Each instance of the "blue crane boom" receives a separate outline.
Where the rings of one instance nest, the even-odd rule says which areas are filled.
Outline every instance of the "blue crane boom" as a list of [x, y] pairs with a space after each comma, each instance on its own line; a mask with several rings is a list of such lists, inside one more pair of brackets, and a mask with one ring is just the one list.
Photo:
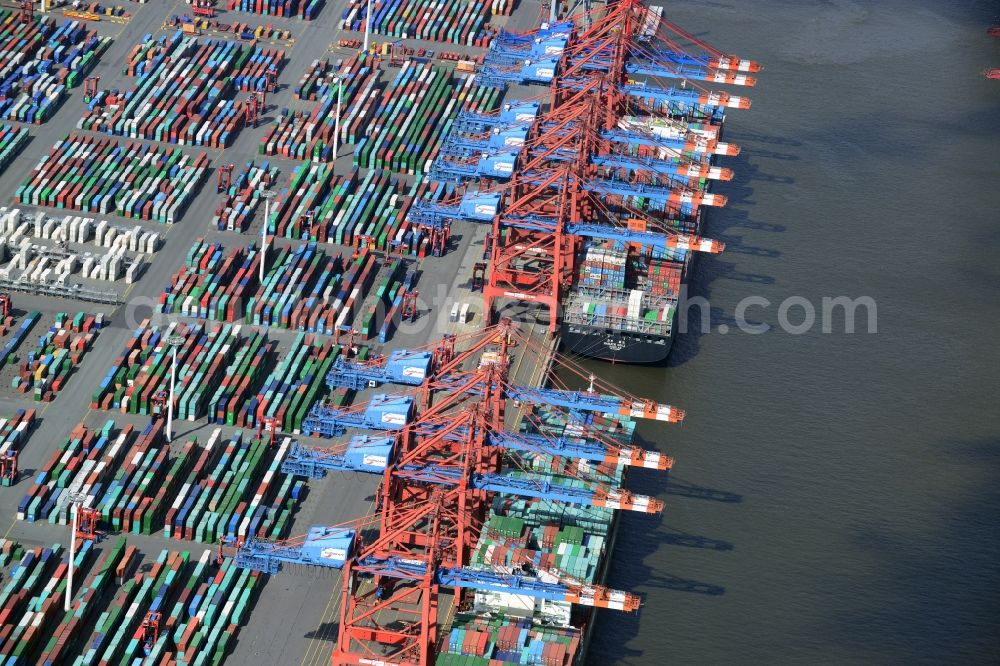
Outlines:
[[496, 127], [506, 127], [530, 125], [534, 122], [540, 111], [540, 104], [536, 102], [525, 102], [515, 101], [507, 104], [496, 114], [484, 114], [464, 109], [460, 112], [453, 125], [456, 131], [473, 133], [491, 130]]
[[445, 143], [434, 161], [429, 177], [435, 180], [461, 182], [467, 179], [485, 177], [504, 179], [509, 178], [513, 172], [519, 151], [506, 150], [491, 152], [485, 151], [477, 152]]
[[[410, 218], [413, 222], [443, 229], [450, 220], [457, 220], [490, 223], [498, 212], [503, 199], [500, 194], [467, 192], [459, 204], [450, 206], [438, 203], [415, 201], [411, 208]], [[704, 239], [653, 232], [633, 230], [615, 226], [592, 223], [570, 223], [565, 226], [566, 233], [589, 238], [606, 239], [631, 243], [638, 243], [661, 250], [678, 248], [717, 253], [724, 247], [721, 243]], [[543, 232], [552, 230], [554, 221], [536, 216], [509, 216], [504, 219], [505, 224], [522, 229]], [[693, 210], [692, 205], [682, 200], [680, 206], [682, 212]], [[681, 242], [686, 238], [690, 241], [686, 244]]]
[[551, 83], [559, 66], [559, 60], [546, 58], [536, 61], [525, 61], [521, 63], [493, 62], [486, 61], [477, 75], [476, 82], [480, 86], [504, 89], [511, 84], [546, 84]]
[[293, 442], [281, 467], [282, 473], [293, 474], [314, 479], [325, 477], [327, 471], [345, 471], [375, 473], [380, 474], [384, 472], [395, 451], [396, 437], [371, 437], [362, 435], [351, 438], [344, 452], [304, 446], [297, 441]]
[[355, 529], [335, 527], [317, 527], [311, 527], [302, 544], [295, 544], [287, 542], [278, 542], [252, 537], [237, 551], [235, 562], [239, 567], [269, 574], [277, 574], [285, 564], [312, 566], [330, 569], [340, 569], [351, 555], [357, 535]]
[[471, 136], [454, 131], [449, 134], [444, 145], [456, 150], [462, 150], [474, 153], [489, 151], [510, 150], [519, 150], [525, 143], [529, 129], [526, 125], [502, 128], [496, 127], [486, 136]]
[[326, 437], [338, 436], [345, 433], [348, 428], [391, 430], [402, 428], [413, 417], [413, 396], [397, 396], [375, 395], [363, 411], [354, 412], [318, 405], [314, 406], [303, 422], [302, 431], [309, 433], [318, 433]]
[[[547, 581], [516, 568], [505, 568], [499, 571], [478, 569], [467, 567], [437, 567], [434, 571], [435, 580], [440, 585], [474, 590], [512, 593], [540, 600], [549, 600], [628, 611], [638, 610], [639, 598], [629, 593], [593, 586], [559, 582], [560, 572], [546, 572], [553, 580]], [[332, 528], [314, 528], [310, 530], [329, 530], [335, 533], [350, 533], [349, 537], [341, 537], [341, 542], [349, 541], [347, 553], [341, 558], [343, 548], [340, 544], [328, 547], [328, 556], [324, 557], [314, 546], [285, 546], [251, 538], [240, 550], [236, 558], [237, 567], [270, 574], [278, 574], [286, 564], [338, 569], [343, 567], [355, 542], [354, 531]], [[357, 560], [353, 569], [362, 574], [402, 580], [416, 581], [424, 579], [428, 571], [428, 565], [422, 561], [395, 556], [378, 557], [370, 555]]]
[[[592, 461], [596, 463], [609, 462], [659, 469], [668, 469], [672, 463], [666, 456], [634, 447], [609, 446], [598, 440], [591, 440], [581, 436], [573, 437], [564, 436], [555, 437], [537, 434], [504, 431], [490, 431], [486, 440], [487, 444], [510, 450]], [[344, 471], [383, 474], [396, 450], [396, 437], [372, 436], [352, 437], [344, 451], [310, 447], [294, 441], [281, 467], [282, 472], [313, 479], [324, 478], [328, 471]], [[460, 428], [445, 436], [448, 441], [461, 441], [469, 435], [466, 429]], [[423, 434], [431, 435], [436, 430], [425, 428]]]
[[714, 73], [712, 69], [703, 65], [677, 64], [668, 65], [648, 58], [641, 58], [631, 57], [626, 65], [625, 70], [628, 74], [643, 76], [650, 76], [658, 78], [673, 78], [693, 80], [711, 80]]
[[[687, 175], [691, 160], [683, 160], [675, 158], [659, 159], [638, 156], [615, 154], [591, 156], [591, 162], [597, 166], [606, 168], [623, 169], [633, 173], [651, 173], [662, 176], [671, 177], [679, 177]], [[719, 168], [705, 167], [708, 179], [722, 179], [725, 173]], [[699, 159], [698, 163], [705, 163]]]
[[[509, 385], [505, 387], [508, 398], [530, 403], [562, 407], [583, 412], [595, 412], [661, 421], [678, 422], [684, 418], [683, 410], [668, 405], [587, 391], [577, 391]], [[389, 355], [384, 372], [365, 367], [358, 368], [347, 364], [332, 367], [326, 380], [330, 387], [344, 386], [360, 377], [366, 382], [391, 383], [413, 386], [420, 385], [430, 371], [430, 352], [410, 352], [402, 348]], [[408, 423], [413, 413], [413, 396], [387, 396], [383, 394], [375, 396], [363, 412], [356, 412], [334, 418], [349, 419], [350, 428], [397, 429]], [[468, 390], [478, 395], [485, 387], [473, 384]], [[453, 378], [456, 383], [466, 382], [466, 378], [460, 374]], [[448, 377], [438, 377], [437, 381], [447, 381]]]
[[[472, 487], [479, 490], [545, 501], [561, 502], [586, 506], [612, 508], [647, 513], [661, 513], [663, 506], [662, 501], [643, 495], [634, 495], [621, 488], [583, 488], [553, 483], [546, 479], [503, 473], [472, 474], [469, 482]], [[427, 464], [423, 465], [405, 465], [394, 469], [394, 476], [416, 482], [453, 486], [461, 484], [463, 471], [459, 468]]]
[[676, 156], [706, 154], [716, 154], [715, 142], [703, 137], [697, 137], [690, 139], [683, 137], [674, 138], [661, 136], [650, 133], [621, 129], [601, 130], [600, 135], [602, 139], [616, 143], [632, 146], [644, 146], [661, 149]]
[[326, 378], [327, 385], [331, 388], [346, 388], [359, 391], [367, 387], [387, 383], [415, 386], [421, 385], [430, 372], [433, 354], [425, 351], [410, 351], [401, 349], [391, 352], [384, 363], [358, 362], [338, 356]]

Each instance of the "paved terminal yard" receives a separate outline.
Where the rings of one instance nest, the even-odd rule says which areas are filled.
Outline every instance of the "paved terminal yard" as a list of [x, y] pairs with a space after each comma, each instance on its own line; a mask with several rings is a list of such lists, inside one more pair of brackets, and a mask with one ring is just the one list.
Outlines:
[[[180, 221], [170, 226], [101, 214], [83, 214], [126, 226], [137, 225], [164, 235], [165, 241], [140, 279], [127, 287], [122, 280], [101, 285], [118, 292], [125, 304], [115, 307], [18, 291], [11, 293], [17, 320], [36, 309], [43, 315], [32, 336], [41, 333], [57, 312], [105, 312], [110, 320], [64, 386], [50, 402], [34, 402], [30, 393], [18, 394], [6, 385], [0, 393], [0, 415], [10, 417], [18, 408], [36, 408], [39, 422], [19, 456], [20, 479], [15, 486], [0, 488], [0, 527], [3, 537], [29, 548], [69, 542], [68, 528], [44, 522], [30, 523], [14, 519], [19, 502], [44, 464], [79, 422], [96, 429], [112, 418], [119, 427], [132, 422], [141, 430], [149, 417], [90, 408], [90, 397], [140, 322], [150, 317], [159, 326], [171, 321], [193, 321], [180, 316], [154, 314], [155, 304], [194, 241], [200, 236], [229, 248], [259, 242], [261, 211], [247, 233], [216, 232], [210, 221], [219, 199], [215, 186], [215, 167], [232, 162], [238, 169], [248, 161], [267, 159], [280, 170], [279, 182], [286, 183], [297, 161], [257, 155], [257, 144], [282, 107], [311, 108], [312, 103], [292, 101], [292, 88], [315, 58], [348, 58], [353, 52], [335, 47], [337, 40], [361, 36], [336, 29], [346, 0], [329, 0], [314, 21], [221, 12], [220, 22], [241, 21], [255, 26], [268, 23], [291, 32], [292, 45], [281, 43], [286, 59], [275, 93], [269, 94], [261, 126], [243, 130], [227, 150], [183, 145], [184, 154], [208, 153], [211, 169]], [[226, 662], [237, 664], [326, 664], [335, 641], [341, 601], [340, 574], [289, 571], [266, 582]], [[385, 348], [418, 346], [449, 331], [472, 330], [483, 322], [482, 302], [468, 287], [474, 262], [481, 260], [486, 227], [457, 226], [451, 250], [443, 258], [409, 259], [419, 263], [420, 316], [415, 323], [404, 323]], [[128, 51], [148, 33], [161, 34], [169, 17], [190, 11], [189, 4], [155, 1], [144, 4], [121, 3], [132, 16], [125, 24], [104, 20], [87, 25], [114, 40], [92, 71], [103, 89], [129, 89], [134, 84], [122, 71]], [[372, 512], [376, 479], [366, 475], [337, 473], [312, 483], [295, 517], [291, 534], [301, 534], [314, 524], [333, 524]], [[56, 141], [74, 130], [84, 109], [82, 85], [72, 88], [53, 117], [41, 125], [28, 125], [32, 140], [0, 177], [0, 204], [32, 210], [14, 200], [15, 190]], [[125, 536], [151, 562], [162, 549], [191, 551], [194, 560], [210, 545], [167, 539], [155, 534]], [[494, 17], [492, 24], [522, 30], [532, 28], [540, 14], [540, 3], [523, 0], [512, 17]], [[515, 384], [541, 381], [544, 364], [539, 359], [524, 357], [515, 359]], [[217, 426], [202, 420], [174, 422], [175, 442], [196, 436], [202, 442]], [[466, 325], [448, 322], [448, 309], [453, 298], [471, 303], [472, 321]], [[477, 55], [482, 49], [406, 39], [406, 45]], [[347, 174], [352, 167], [351, 146], [342, 146], [334, 166], [337, 174]], [[267, 334], [284, 350], [296, 332], [272, 329]], [[279, 238], [271, 241], [281, 248], [302, 242]], [[538, 337], [544, 336], [544, 326], [526, 323]], [[107, 538], [98, 548], [109, 548], [119, 537]], [[441, 604], [444, 614], [452, 610], [446, 598]], [[78, 131], [84, 136], [105, 137], [97, 132]], [[51, 215], [81, 214], [48, 209]], [[61, 22], [61, 9], [50, 13]], [[382, 80], [391, 81], [392, 74], [384, 71]], [[226, 434], [234, 428], [221, 426]]]

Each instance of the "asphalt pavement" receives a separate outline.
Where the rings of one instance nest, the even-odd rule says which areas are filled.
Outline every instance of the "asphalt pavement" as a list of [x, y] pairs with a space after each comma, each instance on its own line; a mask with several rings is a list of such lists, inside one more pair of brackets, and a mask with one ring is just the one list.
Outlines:
[[[29, 395], [0, 392], [0, 414], [8, 415], [21, 406], [37, 408], [40, 421], [20, 455], [21, 480], [14, 487], [0, 487], [0, 525], [4, 537], [31, 546], [67, 541], [67, 528], [46, 523], [27, 523], [15, 520], [16, 507], [37, 472], [78, 422], [97, 427], [112, 418], [119, 425], [130, 422], [141, 425], [145, 418], [90, 408], [90, 396], [139, 323], [149, 317], [159, 326], [169, 319], [153, 312], [159, 296], [194, 241], [201, 237], [233, 247], [259, 241], [260, 217], [247, 234], [223, 233], [211, 228], [211, 214], [219, 201], [213, 184], [217, 165], [260, 160], [255, 148], [282, 108], [308, 109], [315, 103], [293, 100], [292, 88], [314, 59], [350, 57], [350, 51], [333, 47], [338, 39], [360, 37], [335, 28], [347, 0], [329, 0], [315, 22], [222, 12], [220, 22], [270, 23], [293, 32], [275, 94], [269, 95], [262, 125], [242, 130], [232, 146], [224, 150], [185, 146], [180, 148], [187, 154], [208, 153], [211, 168], [202, 187], [178, 223], [168, 226], [110, 216], [101, 217], [122, 226], [138, 225], [165, 234], [165, 242], [140, 280], [133, 285], [111, 284], [126, 302], [114, 310], [58, 298], [14, 293], [15, 316], [37, 309], [43, 312], [43, 325], [56, 311], [105, 311], [111, 320], [54, 401], [36, 404]], [[254, 665], [327, 663], [334, 644], [341, 603], [340, 574], [296, 571], [274, 577], [266, 583], [227, 663]], [[482, 259], [486, 226], [458, 225], [451, 250], [446, 256], [419, 261], [419, 315], [416, 321], [402, 324], [387, 348], [420, 346], [446, 333], [473, 331], [483, 323], [482, 297], [468, 288], [473, 265]], [[376, 478], [367, 475], [333, 474], [312, 483], [295, 519], [292, 534], [304, 533], [310, 525], [337, 523], [372, 512]], [[133, 18], [125, 24], [102, 21], [91, 26], [115, 39], [92, 73], [100, 78], [100, 89], [128, 89], [133, 84], [122, 72], [128, 51], [147, 34], [160, 34], [170, 16], [188, 11], [190, 5], [155, 1], [145, 4], [125, 3]], [[16, 188], [55, 142], [72, 132], [106, 136], [76, 129], [84, 107], [82, 85], [70, 91], [52, 119], [40, 126], [28, 125], [33, 139], [0, 177], [0, 203], [24, 209], [13, 198]], [[130, 534], [125, 538], [151, 560], [163, 549], [185, 549], [196, 553], [215, 546]], [[524, 1], [513, 16], [495, 19], [494, 24], [517, 30], [531, 29], [539, 16], [540, 2]], [[516, 351], [515, 381], [524, 383], [540, 381], [545, 363]], [[175, 438], [206, 437], [214, 426], [204, 420], [175, 423]], [[407, 39], [406, 45], [476, 55], [483, 50]], [[468, 323], [452, 323], [447, 316], [454, 301], [469, 303], [472, 316]], [[335, 167], [338, 174], [351, 170], [351, 146], [342, 146]], [[281, 171], [279, 182], [285, 183], [298, 162], [270, 157]], [[295, 332], [269, 330], [283, 350]], [[542, 327], [530, 325], [541, 343], [546, 340]], [[276, 238], [277, 245], [290, 246], [299, 242]], [[450, 603], [442, 602], [442, 614], [450, 613]], [[103, 547], [118, 540], [114, 535], [104, 542]], [[382, 79], [388, 83], [393, 73], [385, 72]], [[53, 216], [71, 212], [48, 210]]]

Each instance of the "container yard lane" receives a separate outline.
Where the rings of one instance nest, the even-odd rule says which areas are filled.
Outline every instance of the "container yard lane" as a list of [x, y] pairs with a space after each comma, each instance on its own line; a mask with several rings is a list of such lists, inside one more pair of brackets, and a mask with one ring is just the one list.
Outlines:
[[[116, 137], [111, 140], [182, 151], [187, 157], [206, 152], [210, 170], [177, 224], [163, 225], [103, 214], [99, 217], [124, 226], [136, 225], [162, 233], [166, 240], [141, 278], [126, 289], [115, 283], [126, 303], [115, 310], [88, 353], [52, 402], [37, 403], [0, 394], [0, 415], [10, 417], [19, 407], [38, 406], [37, 424], [20, 453], [21, 481], [14, 487], [0, 487], [0, 525], [5, 539], [15, 540], [28, 548], [68, 542], [68, 527], [43, 521], [30, 523], [14, 520], [18, 504], [35, 477], [78, 423], [98, 430], [111, 418], [119, 428], [131, 424], [140, 432], [149, 417], [90, 408], [90, 396], [128, 343], [138, 322], [153, 315], [153, 307], [197, 238], [222, 243], [228, 250], [259, 241], [260, 213], [245, 234], [220, 233], [209, 227], [219, 197], [214, 188], [215, 170], [222, 164], [243, 165], [259, 158], [256, 147], [281, 108], [291, 106], [293, 85], [318, 57], [349, 57], [353, 51], [327, 48], [341, 38], [359, 37], [338, 29], [347, 0], [329, 0], [313, 21], [224, 13], [220, 20], [259, 24], [268, 23], [291, 32], [293, 44], [286, 48], [277, 91], [269, 96], [261, 125], [241, 130], [224, 152], [208, 146], [178, 146], [142, 139]], [[335, 641], [341, 601], [340, 574], [289, 573], [264, 584], [227, 661], [242, 664], [326, 664]], [[414, 347], [449, 331], [458, 333], [480, 326], [483, 316], [482, 301], [467, 288], [474, 263], [481, 260], [486, 227], [459, 229], [453, 251], [432, 261], [420, 262], [421, 315], [416, 324], [402, 325], [392, 341], [393, 346]], [[133, 17], [125, 24], [104, 21], [88, 24], [100, 34], [114, 39], [93, 70], [103, 89], [131, 90], [136, 81], [124, 73], [128, 52], [148, 34], [158, 35], [173, 15], [187, 13], [191, 6], [179, 1], [174, 3], [126, 4]], [[312, 483], [289, 531], [300, 535], [311, 525], [336, 523], [372, 511], [375, 481], [363, 475], [331, 474], [324, 480]], [[71, 89], [52, 118], [42, 126], [11, 124], [14, 128], [27, 127], [32, 137], [9, 168], [0, 172], [0, 197], [9, 206], [16, 189], [57, 139], [73, 131], [84, 137], [110, 139], [109, 135], [76, 127], [84, 110], [82, 85]], [[214, 546], [191, 541], [167, 541], [156, 531], [152, 534], [126, 534], [127, 543], [138, 548], [149, 563], [164, 549], [189, 551], [193, 562]], [[55, 312], [76, 312], [85, 306], [45, 296], [14, 293], [17, 313], [39, 310], [49, 326]], [[527, 0], [514, 16], [497, 19], [494, 24], [524, 30], [536, 22], [541, 4]], [[202, 443], [215, 427], [202, 420], [175, 422], [175, 443], [195, 437]], [[521, 357], [514, 372], [522, 383], [538, 382], [545, 361]], [[403, 43], [419, 48], [454, 51], [473, 56], [483, 52], [479, 48], [408, 39]], [[448, 312], [454, 300], [470, 303], [470, 323], [449, 322]], [[333, 173], [346, 176], [353, 167], [349, 147], [341, 147]], [[279, 356], [287, 350], [295, 331], [270, 330], [267, 336], [277, 341]], [[299, 162], [268, 157], [280, 172], [279, 182], [285, 182]], [[97, 545], [98, 552], [107, 553], [117, 541], [117, 534]], [[381, 82], [388, 85], [398, 70], [382, 69]], [[275, 246], [295, 248], [301, 242], [276, 238]], [[442, 613], [451, 613], [450, 603], [442, 600]], [[173, 319], [190, 323], [196, 321], [179, 315]], [[544, 326], [532, 332], [543, 338]], [[234, 430], [223, 426], [225, 437]], [[399, 176], [409, 185], [412, 177]], [[51, 14], [62, 21], [59, 10]]]

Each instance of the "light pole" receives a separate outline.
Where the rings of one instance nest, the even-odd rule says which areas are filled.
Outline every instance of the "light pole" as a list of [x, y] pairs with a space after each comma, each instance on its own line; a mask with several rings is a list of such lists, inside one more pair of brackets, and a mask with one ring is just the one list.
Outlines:
[[369, 46], [369, 35], [371, 28], [372, 0], [368, 0], [367, 4], [366, 19], [366, 25], [365, 30], [363, 51], [367, 53]]
[[172, 334], [167, 337], [166, 343], [171, 347], [172, 359], [170, 385], [168, 404], [166, 435], [168, 443], [172, 441], [172, 425], [173, 409], [175, 394], [175, 388], [177, 365], [177, 348], [181, 346], [185, 340], [182, 335]]
[[557, 22], [558, 18], [558, 5], [560, 0], [551, 0], [550, 5], [550, 26], [552, 26]]
[[86, 495], [79, 493], [70, 493], [68, 496], [70, 504], [71, 518], [71, 534], [69, 556], [69, 562], [67, 584], [64, 606], [65, 612], [69, 612], [71, 609], [75, 553], [76, 549], [76, 537], [78, 526], [78, 506], [86, 499]]
[[270, 217], [270, 205], [271, 201], [277, 194], [270, 190], [265, 190], [262, 194], [265, 201], [265, 213], [262, 228], [262, 243], [259, 280], [262, 286], [265, 278], [265, 266], [267, 243], [267, 229]]

